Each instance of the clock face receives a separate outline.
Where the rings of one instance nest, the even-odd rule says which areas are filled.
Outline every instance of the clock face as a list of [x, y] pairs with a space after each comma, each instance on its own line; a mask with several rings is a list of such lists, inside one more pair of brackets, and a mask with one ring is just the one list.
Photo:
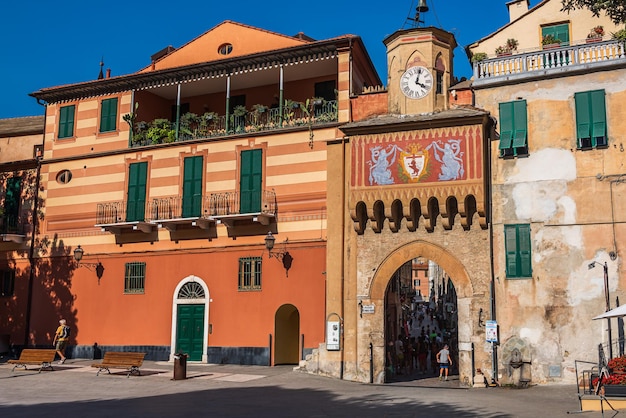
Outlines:
[[415, 99], [419, 99], [424, 97], [431, 91], [433, 84], [433, 78], [431, 73], [427, 68], [420, 66], [417, 66], [407, 69], [400, 79], [400, 86], [402, 91], [408, 98]]

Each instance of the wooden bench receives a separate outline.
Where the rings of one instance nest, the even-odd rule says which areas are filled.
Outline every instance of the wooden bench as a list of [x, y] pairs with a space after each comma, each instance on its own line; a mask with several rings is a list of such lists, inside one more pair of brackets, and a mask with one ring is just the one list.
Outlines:
[[55, 349], [23, 349], [18, 360], [13, 359], [7, 361], [10, 364], [14, 364], [12, 372], [18, 367], [23, 367], [27, 371], [27, 365], [35, 365], [39, 366], [39, 374], [44, 368], [53, 370], [52, 363], [55, 357], [56, 351]]
[[103, 360], [99, 363], [92, 364], [91, 366], [99, 369], [96, 375], [98, 376], [101, 371], [105, 370], [111, 375], [110, 369], [124, 369], [128, 370], [127, 378], [134, 373], [140, 375], [139, 367], [141, 367], [146, 353], [128, 352], [105, 352]]

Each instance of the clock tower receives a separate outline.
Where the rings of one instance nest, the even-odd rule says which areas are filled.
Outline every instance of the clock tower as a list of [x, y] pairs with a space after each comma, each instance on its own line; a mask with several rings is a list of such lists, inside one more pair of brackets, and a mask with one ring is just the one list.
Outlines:
[[387, 50], [388, 76], [388, 109], [390, 113], [399, 114], [419, 114], [445, 110], [449, 108], [448, 89], [451, 83], [453, 58], [453, 51], [456, 46], [455, 38], [451, 33], [434, 27], [416, 28], [398, 31], [383, 40]]

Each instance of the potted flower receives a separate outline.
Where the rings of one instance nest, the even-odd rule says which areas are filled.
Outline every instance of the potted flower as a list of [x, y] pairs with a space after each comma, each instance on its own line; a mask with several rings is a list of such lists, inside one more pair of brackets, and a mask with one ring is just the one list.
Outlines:
[[518, 43], [518, 41], [514, 38], [508, 38], [506, 42], [506, 46], [509, 50], [510, 51], [517, 51]]
[[601, 41], [604, 35], [604, 30], [602, 25], [598, 25], [593, 28], [587, 36], [586, 42], [587, 40], [588, 44], [590, 42], [596, 42]]
[[605, 396], [613, 396], [626, 397], [626, 356], [614, 358], [608, 362], [607, 367], [609, 371], [609, 375], [593, 379], [592, 383], [594, 387], [601, 383], [603, 392]]
[[546, 34], [548, 35], [543, 36], [542, 41], [543, 48], [546, 49], [558, 48], [560, 46], [561, 40], [551, 34]]
[[487, 53], [481, 52], [477, 52], [473, 54], [471, 58], [472, 63], [475, 63], [480, 62], [486, 59], [487, 59]]

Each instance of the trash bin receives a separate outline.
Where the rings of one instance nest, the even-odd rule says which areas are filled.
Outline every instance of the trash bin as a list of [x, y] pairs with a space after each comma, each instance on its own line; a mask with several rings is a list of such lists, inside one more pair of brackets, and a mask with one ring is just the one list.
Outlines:
[[179, 353], [174, 354], [174, 365], [173, 380], [182, 380], [186, 379], [186, 372], [187, 354]]

